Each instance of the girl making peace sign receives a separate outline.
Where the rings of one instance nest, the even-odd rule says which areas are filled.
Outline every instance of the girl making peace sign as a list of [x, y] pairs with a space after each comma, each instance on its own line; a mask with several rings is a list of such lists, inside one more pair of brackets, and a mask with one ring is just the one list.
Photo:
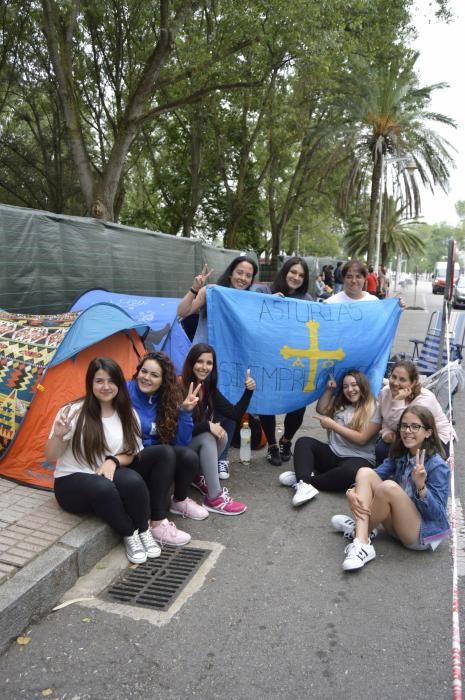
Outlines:
[[187, 387], [184, 398], [176, 379], [175, 369], [168, 355], [159, 351], [146, 354], [139, 363], [132, 380], [128, 382], [128, 390], [133, 406], [139, 417], [142, 429], [143, 458], [136, 460], [130, 466], [144, 478], [150, 493], [151, 534], [158, 542], [178, 546], [186, 544], [191, 540], [190, 534], [179, 529], [166, 517], [168, 497], [171, 487], [174, 482], [174, 493], [170, 500], [169, 511], [174, 514], [197, 520], [208, 518], [208, 511], [186, 495], [190, 484], [198, 473], [199, 467], [198, 456], [186, 446], [191, 442], [193, 425], [192, 410], [198, 404], [200, 387], [194, 389], [193, 384]]
[[435, 549], [449, 533], [449, 525], [446, 512], [449, 486], [449, 468], [443, 458], [444, 454], [432, 413], [423, 406], [410, 406], [402, 413], [389, 457], [376, 469], [362, 468], [357, 472], [355, 487], [348, 489], [346, 494], [354, 519], [341, 515], [334, 515], [331, 521], [332, 526], [354, 541], [346, 547], [343, 567], [345, 571], [359, 569], [377, 556], [371, 540], [376, 534], [377, 525], [382, 524], [386, 532], [400, 541], [407, 548], [416, 550]]

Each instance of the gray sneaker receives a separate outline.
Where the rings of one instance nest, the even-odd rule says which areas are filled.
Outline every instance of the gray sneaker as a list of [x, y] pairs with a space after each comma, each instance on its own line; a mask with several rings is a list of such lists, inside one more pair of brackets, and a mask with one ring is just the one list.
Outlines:
[[161, 554], [161, 549], [154, 539], [151, 532], [149, 528], [144, 532], [139, 532], [139, 537], [148, 558], [158, 558]]
[[145, 550], [137, 530], [130, 536], [124, 537], [123, 539], [127, 557], [130, 562], [136, 564], [141, 564], [146, 562], [147, 558], [147, 553]]

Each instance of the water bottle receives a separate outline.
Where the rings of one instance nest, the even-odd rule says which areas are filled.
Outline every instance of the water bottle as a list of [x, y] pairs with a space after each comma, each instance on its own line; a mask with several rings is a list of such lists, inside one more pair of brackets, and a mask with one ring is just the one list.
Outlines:
[[240, 459], [241, 463], [245, 464], [249, 464], [251, 459], [251, 430], [248, 422], [244, 422], [240, 430]]

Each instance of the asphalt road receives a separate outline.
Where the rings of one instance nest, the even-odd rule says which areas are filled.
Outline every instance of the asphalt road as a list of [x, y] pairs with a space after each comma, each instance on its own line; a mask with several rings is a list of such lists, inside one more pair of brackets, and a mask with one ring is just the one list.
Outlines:
[[[246, 514], [233, 519], [211, 514], [206, 522], [188, 522], [188, 530], [199, 539], [220, 543], [225, 547], [200, 589], [187, 599], [181, 609], [163, 626], [76, 603], [52, 614], [25, 630], [31, 641], [23, 647], [14, 642], [0, 659], [1, 700], [48, 697], [70, 700], [162, 698], [166, 700], [197, 698], [204, 700], [295, 699], [302, 698], [360, 700], [368, 699], [439, 700], [451, 697], [451, 558], [448, 545], [444, 543], [436, 553], [410, 552], [382, 535], [376, 542], [377, 558], [358, 573], [346, 574], [342, 570], [344, 539], [329, 529], [330, 515], [347, 511], [344, 495], [323, 494], [299, 509], [291, 508], [291, 492], [277, 483], [280, 468], [269, 466], [264, 451], [254, 454], [250, 468], [235, 463], [229, 487], [250, 506]], [[394, 349], [407, 349], [409, 337], [423, 337], [430, 312], [442, 304], [442, 298], [431, 295], [429, 284], [421, 282], [416, 303], [426, 309], [404, 312]], [[464, 437], [465, 402], [463, 393], [456, 400], [457, 432]], [[463, 493], [463, 459], [460, 449], [457, 458], [457, 493]], [[302, 434], [323, 435], [315, 429], [310, 406]], [[406, 301], [413, 303], [413, 289], [405, 293]], [[461, 608], [465, 608], [460, 578]]]

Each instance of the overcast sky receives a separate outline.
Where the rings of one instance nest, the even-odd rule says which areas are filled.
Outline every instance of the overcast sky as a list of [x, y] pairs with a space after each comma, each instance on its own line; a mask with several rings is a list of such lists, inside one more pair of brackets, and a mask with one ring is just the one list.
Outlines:
[[455, 211], [455, 203], [459, 200], [465, 200], [465, 6], [464, 0], [450, 0], [450, 6], [455, 16], [450, 24], [436, 20], [429, 5], [435, 5], [427, 0], [416, 0], [415, 22], [419, 36], [414, 46], [421, 52], [417, 64], [422, 85], [444, 82], [449, 84], [450, 88], [434, 91], [431, 111], [440, 112], [453, 118], [458, 124], [457, 131], [437, 124], [434, 128], [449, 140], [457, 150], [455, 157], [456, 166], [451, 175], [449, 194], [445, 194], [438, 188], [434, 194], [425, 191], [422, 195], [422, 218], [428, 223], [446, 222], [452, 225], [460, 223]]

